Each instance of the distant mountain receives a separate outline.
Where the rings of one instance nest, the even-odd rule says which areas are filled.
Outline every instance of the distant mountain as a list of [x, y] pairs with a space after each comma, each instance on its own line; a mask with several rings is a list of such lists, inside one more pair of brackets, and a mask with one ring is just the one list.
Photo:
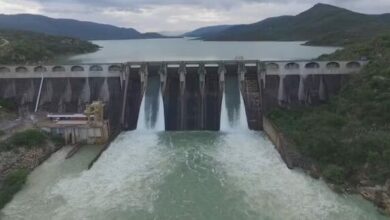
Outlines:
[[318, 4], [310, 9], [296, 16], [285, 16], [270, 18], [264, 20], [253, 24], [243, 25], [236, 25], [211, 35], [202, 38], [206, 40], [217, 41], [264, 41], [268, 40], [277, 41], [309, 41], [309, 44], [322, 45], [344, 45], [357, 40], [363, 40], [371, 38], [385, 32], [390, 32], [390, 14], [374, 15], [369, 15], [358, 13], [330, 5], [322, 4]]
[[188, 31], [159, 31], [161, 32], [157, 32], [160, 34], [167, 37], [173, 37], [184, 36], [184, 34]]
[[83, 39], [84, 40], [103, 40], [126, 39], [134, 39], [157, 38], [165, 38], [161, 35], [156, 33], [148, 33], [144, 34], [139, 32], [132, 28], [122, 28], [110, 25], [67, 19], [56, 19], [38, 15], [24, 14], [20, 14], [16, 15], [0, 15], [0, 29], [9, 29], [30, 31], [60, 36], [65, 36]]
[[234, 25], [218, 25], [216, 26], [211, 26], [200, 28], [190, 32], [183, 34], [183, 36], [188, 37], [199, 37], [203, 38], [214, 35], [215, 34], [224, 31], [229, 28], [233, 26]]

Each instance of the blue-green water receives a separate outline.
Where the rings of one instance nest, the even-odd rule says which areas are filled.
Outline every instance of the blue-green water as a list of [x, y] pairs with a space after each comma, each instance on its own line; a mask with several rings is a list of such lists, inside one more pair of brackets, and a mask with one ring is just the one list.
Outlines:
[[244, 59], [263, 60], [278, 60], [301, 59], [310, 59], [315, 58], [325, 53], [333, 53], [338, 48], [332, 47], [319, 47], [303, 46], [303, 42], [209, 42], [187, 39], [153, 39], [149, 40], [123, 40], [93, 41], [103, 48], [95, 53], [81, 55], [63, 59], [62, 60], [67, 63], [97, 63], [116, 62], [139, 61], [157, 61], [200, 60], [232, 60], [240, 57]]

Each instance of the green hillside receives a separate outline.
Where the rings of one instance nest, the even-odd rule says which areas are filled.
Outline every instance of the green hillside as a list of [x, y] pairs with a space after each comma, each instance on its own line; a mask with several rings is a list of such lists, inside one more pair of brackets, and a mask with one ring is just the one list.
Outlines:
[[390, 31], [390, 14], [376, 15], [370, 15], [362, 14], [333, 6], [324, 4], [317, 4], [312, 8], [296, 16], [286, 16], [270, 18], [257, 23], [246, 25], [237, 25], [213, 35], [204, 37], [205, 40], [226, 41], [263, 41], [267, 40], [286, 41], [308, 41], [312, 45], [345, 45], [354, 42], [370, 39], [386, 31]]
[[216, 26], [212, 26], [204, 27], [194, 30], [190, 32], [185, 33], [183, 36], [188, 37], [204, 37], [218, 33], [227, 29], [233, 26], [234, 25], [218, 25]]
[[64, 55], [79, 54], [97, 51], [99, 47], [89, 42], [80, 40], [74, 38], [53, 36], [29, 32], [16, 31], [4, 30], [0, 30], [0, 64], [27, 64], [47, 62], [60, 55]]
[[72, 19], [56, 19], [40, 15], [28, 14], [20, 14], [12, 15], [0, 14], [0, 29], [8, 29], [24, 31], [29, 31], [57, 36], [64, 36], [87, 40], [104, 40], [127, 39], [142, 39], [165, 38], [165, 37], [157, 33], [141, 33], [132, 28], [123, 28], [110, 25], [76, 20]]
[[310, 107], [286, 110], [281, 109], [273, 111], [269, 116], [288, 136], [302, 153], [318, 162], [323, 175], [328, 181], [339, 184], [346, 184], [357, 185], [363, 180], [381, 184], [390, 178], [390, 67], [390, 34], [365, 43], [350, 46], [331, 55], [320, 57], [324, 59], [336, 59], [349, 60], [364, 56], [369, 58], [371, 62], [359, 75], [355, 75], [343, 89], [340, 94], [332, 99], [329, 103], [319, 107]]

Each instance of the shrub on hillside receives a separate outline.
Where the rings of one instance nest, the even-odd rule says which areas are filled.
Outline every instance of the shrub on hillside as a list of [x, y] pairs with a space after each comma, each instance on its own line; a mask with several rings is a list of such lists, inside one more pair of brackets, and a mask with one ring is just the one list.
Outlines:
[[333, 183], [340, 184], [341, 184], [345, 181], [346, 175], [344, 168], [336, 165], [329, 165], [324, 169], [323, 174], [324, 178]]
[[8, 142], [11, 146], [24, 147], [29, 147], [29, 148], [33, 147], [37, 147], [44, 144], [46, 140], [46, 136], [41, 131], [33, 129], [29, 130], [14, 134], [8, 141]]
[[28, 175], [28, 170], [22, 169], [20, 169], [9, 174], [5, 179], [1, 185], [0, 192], [0, 209], [2, 209], [8, 202], [12, 200], [13, 196], [19, 191], [21, 190], [21, 189], [25, 183]]
[[362, 71], [361, 74], [355, 75], [344, 87], [339, 94], [331, 99], [329, 103], [316, 107], [307, 107], [296, 109], [276, 109], [268, 115], [295, 144], [298, 150], [304, 155], [317, 161], [326, 179], [335, 183], [342, 183], [345, 178], [351, 181], [363, 171], [366, 171], [366, 175], [375, 182], [382, 183], [390, 178], [390, 66], [390, 37], [381, 37], [366, 45], [339, 51], [327, 58], [342, 59], [347, 59], [356, 54], [361, 55], [367, 54], [371, 61]]
[[0, 98], [0, 109], [3, 109], [9, 111], [13, 111], [17, 110], [17, 106], [15, 102], [9, 100], [3, 99]]

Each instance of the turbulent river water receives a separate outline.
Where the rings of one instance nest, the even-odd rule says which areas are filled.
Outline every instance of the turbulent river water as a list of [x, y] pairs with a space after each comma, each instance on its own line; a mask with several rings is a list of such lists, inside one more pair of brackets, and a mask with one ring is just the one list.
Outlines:
[[322, 219], [331, 220], [361, 220], [384, 219], [371, 204], [356, 196], [343, 196], [332, 192], [323, 181], [314, 180], [298, 170], [289, 170], [270, 141], [261, 133], [248, 130], [241, 96], [239, 92], [237, 79], [226, 80], [226, 89], [222, 104], [221, 125], [221, 132], [165, 132], [162, 99], [160, 92], [151, 92], [157, 84], [149, 83], [141, 108], [137, 130], [123, 133], [116, 139], [90, 170], [86, 169], [90, 161], [97, 155], [99, 148], [95, 146], [85, 147], [71, 159], [64, 160], [71, 148], [65, 148], [56, 153], [29, 176], [26, 185], [0, 213], [0, 220], [59, 220], [82, 219], [105, 220], [111, 219], [120, 220], [288, 220]]

